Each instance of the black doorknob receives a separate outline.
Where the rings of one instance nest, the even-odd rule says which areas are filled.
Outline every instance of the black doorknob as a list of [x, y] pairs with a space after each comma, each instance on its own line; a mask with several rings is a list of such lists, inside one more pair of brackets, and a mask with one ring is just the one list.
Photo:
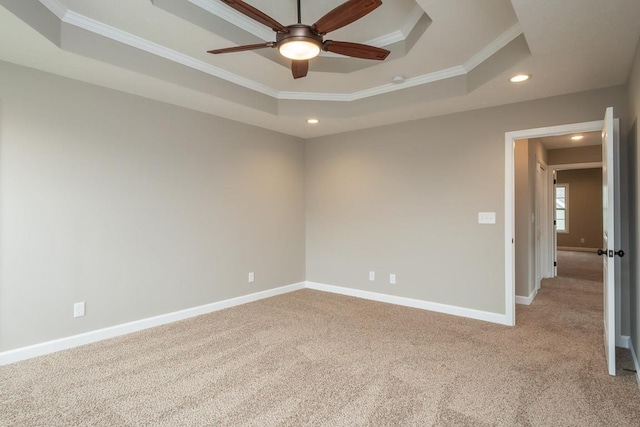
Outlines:
[[607, 253], [607, 252], [600, 249], [599, 250], [598, 248], [597, 253], [599, 256], [606, 255]]

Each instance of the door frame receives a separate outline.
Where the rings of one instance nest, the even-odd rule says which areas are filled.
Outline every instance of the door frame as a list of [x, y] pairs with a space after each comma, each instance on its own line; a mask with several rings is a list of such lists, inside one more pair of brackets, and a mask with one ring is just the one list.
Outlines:
[[515, 294], [515, 156], [515, 144], [516, 140], [537, 138], [584, 132], [601, 131], [604, 124], [603, 120], [585, 122], [505, 132], [505, 226], [504, 234], [505, 252], [505, 316], [506, 324], [512, 326], [516, 325], [515, 310], [516, 299]]
[[553, 222], [551, 194], [553, 193], [553, 189], [549, 187], [549, 181], [550, 172], [548, 164], [544, 163], [542, 159], [538, 159], [536, 154], [536, 170], [534, 218], [535, 240], [535, 289], [536, 293], [540, 289], [542, 279], [553, 276], [553, 262], [547, 249], [551, 243], [550, 240], [553, 236], [548, 231]]

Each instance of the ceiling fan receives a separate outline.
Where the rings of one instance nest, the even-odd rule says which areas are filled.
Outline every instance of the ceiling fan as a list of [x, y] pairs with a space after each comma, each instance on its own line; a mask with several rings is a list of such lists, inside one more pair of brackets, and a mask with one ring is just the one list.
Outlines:
[[240, 0], [221, 0], [230, 7], [262, 24], [266, 25], [276, 32], [276, 41], [212, 50], [207, 53], [218, 54], [277, 47], [281, 55], [292, 60], [291, 68], [294, 79], [305, 77], [309, 69], [309, 60], [319, 55], [321, 50], [351, 57], [375, 60], [384, 60], [390, 52], [385, 49], [363, 44], [348, 42], [328, 40], [323, 40], [324, 35], [350, 24], [371, 12], [382, 4], [382, 0], [349, 0], [329, 12], [312, 25], [301, 24], [301, 17], [300, 0], [297, 1], [298, 24], [284, 26], [259, 10]]

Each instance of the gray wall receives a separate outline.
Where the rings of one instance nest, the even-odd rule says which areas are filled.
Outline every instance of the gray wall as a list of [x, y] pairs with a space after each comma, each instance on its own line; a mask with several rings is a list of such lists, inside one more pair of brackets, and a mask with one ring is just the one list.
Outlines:
[[637, 354], [640, 349], [640, 317], [638, 311], [640, 304], [640, 277], [639, 273], [640, 259], [640, 253], [638, 252], [640, 232], [640, 215], [638, 209], [638, 201], [640, 197], [640, 175], [637, 168], [640, 163], [640, 150], [638, 150], [639, 131], [638, 118], [640, 114], [640, 43], [636, 51], [633, 67], [631, 71], [627, 88], [629, 97], [629, 121], [621, 127], [622, 133], [627, 132], [629, 182], [629, 204], [630, 230], [629, 234], [630, 292], [629, 296], [631, 335], [632, 344]]
[[[613, 105], [621, 118], [625, 116], [629, 91], [633, 96], [634, 118], [639, 109], [637, 86], [611, 88], [427, 119], [304, 141], [188, 110], [6, 64], [0, 64], [0, 347], [2, 351], [305, 280], [386, 293], [504, 314], [504, 132], [600, 119], [606, 106]], [[497, 225], [477, 225], [478, 211], [496, 211]], [[72, 319], [72, 303], [87, 301], [87, 317]], [[247, 272], [256, 272], [256, 284], [247, 284]], [[397, 273], [397, 285], [388, 285], [388, 273]], [[369, 269], [377, 272], [376, 282], [366, 280]]]
[[[304, 142], [296, 138], [0, 62], [0, 351], [6, 350], [303, 281], [305, 277], [304, 176]], [[76, 301], [87, 301], [87, 317], [74, 319], [72, 307]], [[255, 272], [256, 282], [247, 284], [247, 272]]]
[[[504, 132], [602, 119], [606, 107], [612, 105], [623, 118], [627, 105], [624, 86], [439, 117], [308, 140], [307, 147], [306, 198], [307, 204], [307, 279], [311, 281], [397, 295], [497, 313], [504, 313], [504, 282], [505, 260], [504, 237]], [[497, 225], [478, 225], [477, 218], [478, 211], [496, 211]], [[388, 284], [388, 273], [397, 273], [397, 285]], [[378, 273], [376, 282], [366, 280], [369, 269]]]
[[528, 140], [516, 140], [514, 155], [515, 225], [515, 287], [517, 296], [529, 297], [536, 287], [536, 224], [532, 221], [536, 213], [536, 180], [537, 162], [546, 165], [547, 157], [547, 151], [539, 140], [532, 139]]
[[[589, 146], [574, 148], [569, 148], [548, 150], [548, 159], [549, 165], [558, 165], [578, 163], [583, 163], [602, 162], [602, 145], [596, 145], [594, 146]], [[618, 116], [617, 112], [614, 113]]]
[[559, 247], [582, 248], [599, 248], [602, 244], [602, 229], [603, 225], [602, 210], [602, 168], [588, 169], [562, 170], [557, 172], [557, 183], [562, 184], [569, 184], [568, 215], [568, 233], [557, 233], [557, 243]]

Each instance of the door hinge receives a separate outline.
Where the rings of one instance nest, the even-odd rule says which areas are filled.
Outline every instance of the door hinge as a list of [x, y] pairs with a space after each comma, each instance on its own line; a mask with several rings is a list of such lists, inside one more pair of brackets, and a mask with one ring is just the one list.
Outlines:
[[554, 261], [554, 267], [557, 267], [557, 263], [558, 262]]
[[557, 180], [555, 178], [553, 182], [554, 185], [557, 184]]
[[556, 224], [556, 220], [554, 220], [553, 223], [554, 226], [558, 225]]

